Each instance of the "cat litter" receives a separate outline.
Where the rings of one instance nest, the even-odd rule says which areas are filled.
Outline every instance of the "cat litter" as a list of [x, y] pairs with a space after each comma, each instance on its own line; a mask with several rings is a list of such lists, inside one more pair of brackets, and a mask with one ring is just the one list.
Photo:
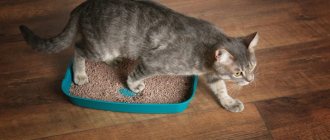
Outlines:
[[187, 77], [177, 76], [156, 76], [145, 80], [146, 87], [141, 93], [137, 94], [131, 92], [127, 89], [123, 89], [125, 86], [128, 73], [134, 68], [134, 61], [125, 60], [116, 67], [112, 67], [104, 63], [100, 62], [98, 63], [90, 61], [86, 61], [86, 72], [89, 78], [89, 83], [80, 86], [73, 84], [70, 91], [73, 95], [82, 97], [108, 101], [118, 102], [137, 103], [177, 103], [181, 102], [185, 100], [189, 97], [189, 92], [191, 85], [191, 78]]
[[195, 76], [190, 77], [184, 76], [155, 76], [144, 80], [146, 87], [141, 93], [135, 94], [127, 88], [126, 83], [127, 76], [133, 69], [135, 65], [134, 61], [125, 60], [114, 67], [101, 62], [86, 61], [86, 72], [90, 81], [84, 85], [77, 85], [72, 82], [72, 78], [73, 74], [70, 66], [62, 83], [62, 89], [72, 102], [77, 105], [90, 108], [114, 111], [142, 113], [176, 113], [181, 112], [186, 109], [196, 90], [197, 82], [197, 77]]

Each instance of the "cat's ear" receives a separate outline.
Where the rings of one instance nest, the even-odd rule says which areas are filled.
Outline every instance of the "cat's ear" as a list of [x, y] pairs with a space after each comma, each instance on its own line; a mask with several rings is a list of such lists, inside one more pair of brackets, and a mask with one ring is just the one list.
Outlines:
[[215, 51], [215, 55], [216, 61], [222, 64], [226, 64], [227, 65], [232, 63], [233, 61], [233, 57], [227, 50], [223, 49], [218, 49]]
[[242, 37], [244, 43], [247, 47], [250, 52], [254, 52], [255, 48], [257, 45], [259, 41], [259, 35], [256, 31], [255, 33], [253, 33], [244, 37]]

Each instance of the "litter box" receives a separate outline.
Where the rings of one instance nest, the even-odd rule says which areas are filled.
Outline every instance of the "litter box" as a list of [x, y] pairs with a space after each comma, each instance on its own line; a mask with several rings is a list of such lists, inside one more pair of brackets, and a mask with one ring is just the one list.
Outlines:
[[[68, 67], [61, 85], [62, 90], [65, 96], [67, 96], [70, 101], [74, 104], [78, 106], [95, 109], [100, 110], [102, 110], [118, 112], [139, 113], [144, 114], [171, 114], [183, 112], [188, 106], [192, 99], [195, 94], [197, 86], [198, 81], [198, 77], [197, 76], [193, 76], [191, 77], [192, 83], [189, 96], [187, 99], [181, 102], [177, 103], [134, 103], [116, 102], [100, 100], [93, 99], [81, 97], [73, 95], [70, 93], [70, 89], [73, 83], [73, 81], [72, 62]], [[121, 88], [119, 92], [123, 92], [120, 94], [132, 94], [131, 91], [125, 88]]]

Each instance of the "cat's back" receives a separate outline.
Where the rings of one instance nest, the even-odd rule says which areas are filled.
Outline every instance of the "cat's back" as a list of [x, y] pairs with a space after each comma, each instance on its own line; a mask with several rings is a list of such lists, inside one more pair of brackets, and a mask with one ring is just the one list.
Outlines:
[[140, 50], [145, 50], [144, 47], [152, 47], [150, 44], [150, 36], [154, 35], [154, 33], [159, 34], [161, 33], [157, 31], [159, 26], [160, 25], [168, 27], [170, 21], [169, 19], [175, 15], [173, 11], [161, 5], [151, 1], [137, 0], [89, 0], [77, 7], [73, 12], [79, 13], [79, 31], [82, 37], [82, 41], [86, 44], [88, 44], [87, 48], [93, 48], [97, 53], [102, 54], [105, 52], [116, 52], [127, 53], [126, 56], [137, 56], [140, 54]]
[[176, 18], [181, 15], [166, 7], [159, 4], [155, 2], [143, 0], [89, 0], [76, 9], [79, 13], [80, 18], [79, 22], [82, 33], [91, 34], [96, 37], [105, 37], [109, 39], [121, 38], [125, 38], [127, 39], [133, 37], [138, 38], [143, 37], [147, 37], [147, 33], [151, 31], [156, 31], [155, 28], [161, 27], [166, 27], [168, 28], [171, 23], [176, 22], [180, 22]]
[[107, 31], [107, 29], [130, 30], [132, 34], [136, 32], [133, 28], [144, 29], [148, 29], [152, 26], [162, 21], [171, 22], [179, 14], [170, 9], [155, 2], [147, 0], [88, 0], [75, 9], [75, 11], [79, 11], [80, 21], [81, 27], [88, 29], [89, 28], [96, 28], [96, 31]]
[[183, 47], [188, 47], [197, 42], [203, 38], [211, 38], [209, 37], [203, 37], [211, 33], [209, 30], [210, 23], [183, 15], [172, 10], [153, 1], [141, 0], [89, 0], [77, 8], [80, 14], [80, 19], [79, 23], [80, 31], [87, 42], [92, 48], [101, 48], [95, 50], [109, 50], [106, 52], [110, 52], [114, 50], [128, 54], [125, 56], [136, 56], [140, 55], [140, 51], [145, 50], [159, 46], [168, 46], [167, 49], [176, 48], [171, 50], [185, 49]]
[[86, 18], [88, 14], [88, 16], [97, 16], [92, 14], [99, 14], [98, 16], [101, 17], [107, 15], [105, 14], [110, 14], [111, 17], [111, 12], [117, 13], [121, 13], [117, 15], [120, 16], [120, 14], [131, 13], [140, 12], [144, 12], [144, 14], [150, 14], [151, 10], [153, 12], [158, 12], [158, 14], [172, 14], [176, 13], [172, 10], [156, 2], [149, 0], [88, 0], [76, 8], [77, 9], [81, 9], [79, 10], [83, 12], [81, 16]]

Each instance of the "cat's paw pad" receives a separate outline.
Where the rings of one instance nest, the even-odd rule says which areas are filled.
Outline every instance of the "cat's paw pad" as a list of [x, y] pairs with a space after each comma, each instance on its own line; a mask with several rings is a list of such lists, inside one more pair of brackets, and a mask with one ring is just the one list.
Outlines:
[[237, 99], [234, 99], [232, 100], [222, 104], [223, 107], [227, 110], [231, 112], [240, 112], [244, 110], [244, 105], [241, 101]]
[[134, 92], [137, 93], [139, 93], [144, 90], [145, 86], [145, 84], [141, 82], [142, 83], [136, 84], [133, 86], [132, 85], [128, 87]]
[[75, 75], [74, 78], [74, 83], [78, 85], [83, 85], [89, 82], [88, 80], [88, 76], [86, 75]]

